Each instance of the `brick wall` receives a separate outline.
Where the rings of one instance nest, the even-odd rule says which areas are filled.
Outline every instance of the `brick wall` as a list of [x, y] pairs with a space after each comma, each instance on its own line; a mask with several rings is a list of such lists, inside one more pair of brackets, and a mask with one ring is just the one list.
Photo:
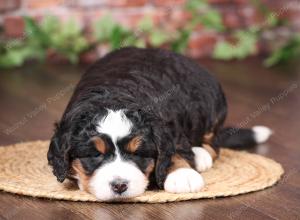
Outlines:
[[[5, 36], [9, 38], [18, 37], [23, 35], [24, 24], [21, 16], [26, 15], [32, 16], [37, 18], [49, 13], [54, 14], [64, 20], [74, 16], [82, 25], [87, 26], [107, 13], [111, 13], [116, 20], [126, 26], [133, 27], [137, 24], [140, 19], [146, 15], [150, 16], [156, 24], [160, 23], [175, 28], [179, 25], [182, 25], [188, 17], [186, 13], [182, 10], [185, 0], [0, 0], [0, 24], [3, 28]], [[224, 25], [230, 29], [242, 28], [250, 26], [254, 24], [260, 24], [264, 21], [258, 10], [246, 0], [208, 0], [212, 5], [221, 12]], [[200, 27], [193, 35], [189, 43], [189, 51], [192, 56], [205, 56], [210, 55], [215, 42], [224, 37], [218, 35], [212, 31], [203, 31]], [[285, 17], [291, 20], [294, 29], [300, 30], [300, 4], [299, 0], [263, 0], [273, 10], [276, 16]]]

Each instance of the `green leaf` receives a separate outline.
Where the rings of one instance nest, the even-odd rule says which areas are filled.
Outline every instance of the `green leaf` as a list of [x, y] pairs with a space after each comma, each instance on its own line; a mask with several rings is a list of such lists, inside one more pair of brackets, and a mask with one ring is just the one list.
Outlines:
[[268, 17], [266, 18], [268, 26], [273, 27], [275, 27], [280, 21], [281, 20], [277, 17], [279, 16], [274, 13], [271, 13], [265, 17]]
[[151, 32], [154, 27], [153, 21], [151, 17], [149, 16], [144, 16], [146, 17], [142, 17], [144, 18], [140, 20], [137, 26], [138, 30], [144, 32]]
[[19, 53], [19, 51], [11, 50], [5, 54], [0, 56], [0, 67], [3, 68], [8, 68], [17, 66], [21, 66], [24, 62], [24, 57], [22, 53]]
[[134, 46], [136, 43], [137, 39], [134, 35], [130, 33], [126, 33], [126, 34], [123, 38], [121, 47], [123, 47]]
[[236, 36], [238, 40], [238, 45], [236, 48], [236, 56], [238, 59], [242, 59], [248, 56], [249, 55], [254, 54], [256, 51], [256, 46], [258, 38], [256, 33], [253, 33], [249, 31], [238, 31], [236, 34]]
[[20, 47], [12, 48], [0, 54], [0, 67], [3, 68], [9, 68], [21, 66], [27, 60], [31, 58], [40, 59], [40, 61], [43, 57], [43, 54], [40, 54], [39, 51], [34, 49], [35, 48], [27, 47], [23, 45], [24, 46]]
[[216, 45], [213, 52], [213, 57], [217, 59], [225, 60], [229, 60], [235, 58], [235, 56], [232, 49], [233, 47], [234, 46], [228, 43], [223, 41], [221, 41], [216, 44]]
[[191, 32], [186, 30], [181, 30], [183, 31], [179, 32], [179, 36], [176, 40], [171, 43], [171, 47], [173, 51], [180, 53], [183, 53], [187, 47], [189, 39], [190, 39]]
[[97, 40], [101, 42], [109, 41], [112, 34], [117, 25], [110, 15], [105, 15], [104, 17], [99, 20], [95, 23], [93, 28], [94, 30], [94, 35]]
[[158, 47], [169, 41], [170, 38], [169, 37], [167, 33], [161, 30], [157, 30], [159, 29], [155, 30], [154, 30], [150, 33], [149, 40], [152, 46], [157, 47]]
[[49, 35], [44, 32], [37, 23], [36, 21], [31, 18], [27, 17], [24, 18], [25, 24], [25, 30], [28, 35], [27, 38], [29, 42], [30, 40], [32, 44], [42, 47], [47, 47], [50, 43], [50, 39]]
[[201, 9], [205, 9], [209, 6], [206, 0], [188, 0], [185, 5], [186, 10], [193, 12], [197, 11]]
[[112, 32], [112, 33], [110, 41], [112, 49], [117, 49], [121, 47], [122, 43], [121, 40], [122, 42], [122, 35], [123, 31], [122, 27], [118, 26], [115, 26]]
[[274, 51], [264, 62], [264, 64], [266, 67], [270, 67], [280, 63], [286, 62], [292, 59], [300, 57], [300, 35], [295, 35], [284, 45], [280, 48]]
[[[111, 16], [107, 15], [105, 16], [95, 23], [94, 28], [94, 35], [97, 40], [97, 42], [102, 43], [109, 43], [111, 49], [115, 49], [126, 46], [130, 46], [135, 45], [135, 44], [137, 40], [135, 34], [131, 31], [125, 28], [118, 24], [113, 20]], [[141, 24], [142, 25], [146, 24], [144, 20]]]
[[44, 32], [50, 35], [51, 35], [56, 32], [59, 31], [60, 23], [59, 19], [56, 17], [49, 15], [48, 15], [44, 17], [39, 26], [40, 26], [40, 29]]
[[141, 48], [145, 48], [146, 46], [146, 44], [145, 39], [141, 38], [139, 39], [137, 39], [133, 45], [134, 46]]
[[242, 59], [256, 52], [256, 45], [258, 37], [256, 32], [246, 31], [236, 31], [234, 35], [237, 41], [235, 44], [233, 44], [223, 41], [218, 42], [215, 46], [213, 53], [213, 57], [217, 59], [227, 60], [236, 59]]
[[209, 29], [216, 29], [218, 31], [223, 31], [224, 29], [223, 23], [222, 20], [220, 13], [215, 10], [212, 10], [212, 9], [208, 11], [201, 16], [200, 15], [200, 20], [203, 25]]
[[190, 22], [188, 23], [187, 24], [185, 29], [192, 31], [199, 23], [203, 24], [206, 28], [210, 29], [214, 29], [220, 32], [225, 30], [220, 12], [211, 7], [207, 2], [208, 1], [200, 0], [188, 0], [186, 4], [186, 8], [192, 15], [193, 16]]

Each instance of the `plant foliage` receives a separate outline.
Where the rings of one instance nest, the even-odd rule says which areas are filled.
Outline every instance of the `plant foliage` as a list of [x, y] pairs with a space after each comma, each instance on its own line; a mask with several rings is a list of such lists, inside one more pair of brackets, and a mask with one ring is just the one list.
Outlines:
[[[42, 61], [51, 53], [57, 54], [67, 59], [72, 63], [77, 63], [81, 54], [93, 49], [99, 45], [105, 45], [111, 50], [126, 46], [147, 47], [167, 47], [179, 53], [184, 53], [188, 47], [188, 43], [194, 31], [200, 26], [206, 30], [218, 33], [222, 33], [226, 32], [231, 40], [227, 40], [219, 41], [215, 46], [213, 53], [213, 57], [217, 59], [227, 60], [236, 59], [243, 59], [256, 53], [257, 45], [261, 35], [264, 30], [269, 30], [278, 26], [287, 24], [286, 22], [280, 19], [259, 0], [251, 0], [251, 3], [258, 8], [265, 17], [265, 22], [261, 25], [245, 29], [241, 29], [233, 31], [226, 30], [223, 24], [221, 14], [205, 0], [187, 0], [184, 10], [191, 15], [189, 20], [183, 26], [173, 30], [166, 30], [162, 24], [154, 24], [150, 16], [146, 16], [140, 20], [135, 30], [127, 28], [117, 22], [109, 15], [104, 16], [92, 25], [92, 39], [87, 40], [82, 28], [75, 20], [71, 19], [65, 22], [60, 22], [58, 18], [51, 16], [46, 16], [40, 23], [29, 17], [25, 17], [25, 32], [22, 38], [0, 43], [0, 68], [8, 68], [21, 66], [27, 60], [32, 59]], [[300, 39], [299, 35], [293, 35], [282, 47], [275, 49], [264, 63], [268, 67], [300, 55]]]
[[256, 52], [257, 35], [255, 31], [236, 31], [234, 34], [234, 38], [236, 39], [236, 43], [224, 42], [226, 41], [221, 41], [216, 44], [215, 49], [213, 55], [216, 59], [228, 60], [235, 59], [243, 59], [250, 55], [251, 54], [255, 54]]
[[47, 55], [47, 51], [51, 50], [67, 58], [71, 63], [77, 63], [79, 55], [89, 47], [88, 43], [86, 39], [83, 35], [82, 30], [73, 19], [61, 24], [57, 18], [51, 16], [47, 16], [39, 23], [31, 18], [29, 17], [25, 17], [25, 32], [23, 35], [23, 39], [14, 41], [13, 44], [7, 43], [1, 46], [0, 55], [0, 67], [7, 68], [21, 66], [26, 60], [33, 59], [43, 61]]

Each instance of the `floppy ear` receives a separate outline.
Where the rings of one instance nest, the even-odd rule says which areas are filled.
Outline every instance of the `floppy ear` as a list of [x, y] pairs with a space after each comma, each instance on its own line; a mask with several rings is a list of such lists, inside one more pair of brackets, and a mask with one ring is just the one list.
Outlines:
[[171, 165], [171, 159], [172, 157], [175, 153], [175, 146], [174, 141], [170, 133], [171, 132], [168, 132], [166, 128], [164, 129], [160, 128], [156, 128], [154, 132], [154, 141], [158, 152], [155, 169], [155, 177], [157, 185], [160, 189], [163, 189], [165, 180], [167, 176], [168, 172], [167, 174], [168, 169]]
[[53, 169], [53, 173], [57, 178], [58, 182], [63, 182], [65, 179], [67, 175], [70, 168], [70, 159], [69, 152], [71, 147], [70, 147], [68, 142], [69, 142], [66, 134], [61, 135], [56, 131], [54, 135], [51, 140], [47, 156], [49, 165], [51, 165]]

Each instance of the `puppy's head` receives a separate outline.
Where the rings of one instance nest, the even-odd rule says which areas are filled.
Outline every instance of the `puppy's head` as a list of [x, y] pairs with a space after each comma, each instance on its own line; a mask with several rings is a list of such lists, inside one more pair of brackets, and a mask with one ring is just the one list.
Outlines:
[[[126, 198], [138, 196], [144, 192], [148, 186], [150, 174], [155, 171], [156, 182], [159, 187], [161, 187], [166, 176], [167, 167], [170, 163], [170, 155], [173, 151], [168, 146], [166, 137], [162, 137], [161, 133], [163, 129], [158, 129], [151, 125], [153, 121], [144, 117], [139, 113], [134, 113], [121, 110], [115, 111], [111, 110], [107, 110], [105, 114], [101, 115], [89, 129], [85, 128], [86, 135], [82, 129], [77, 135], [71, 135], [69, 142], [64, 134], [59, 138], [55, 136], [52, 140], [48, 154], [49, 163], [52, 165], [54, 173], [61, 182], [67, 177], [77, 179], [78, 187], [94, 195], [100, 200], [110, 200], [122, 198]], [[154, 133], [153, 129], [157, 130]], [[62, 137], [66, 138], [63, 141]]]

